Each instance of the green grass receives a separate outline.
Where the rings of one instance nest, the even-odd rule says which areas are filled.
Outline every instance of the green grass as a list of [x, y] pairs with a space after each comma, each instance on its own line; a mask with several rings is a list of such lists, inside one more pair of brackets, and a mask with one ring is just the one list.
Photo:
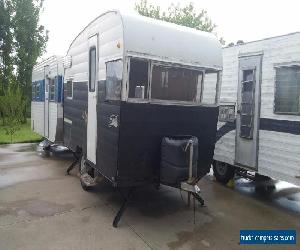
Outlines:
[[[16, 131], [12, 138], [12, 143], [34, 142], [37, 142], [42, 140], [42, 137], [31, 130], [31, 122], [28, 118], [26, 123], [21, 125], [20, 130]], [[6, 132], [1, 124], [2, 123], [0, 120], [0, 144], [7, 144], [11, 143], [10, 135], [7, 135]]]

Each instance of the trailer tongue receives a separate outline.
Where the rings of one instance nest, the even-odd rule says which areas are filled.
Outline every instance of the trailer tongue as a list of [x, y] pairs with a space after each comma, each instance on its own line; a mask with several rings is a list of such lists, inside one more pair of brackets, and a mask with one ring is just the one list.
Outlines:
[[[167, 137], [163, 137], [161, 145], [161, 150], [160, 179], [158, 184], [162, 184], [181, 189], [182, 190], [188, 193], [188, 199], [189, 205], [191, 194], [193, 197], [193, 203], [195, 209], [195, 199], [204, 207], [204, 201], [200, 194], [200, 189], [197, 184], [200, 178], [197, 176], [198, 146], [198, 139], [193, 136], [169, 136]], [[128, 202], [131, 194], [135, 190], [132, 187], [125, 198], [121, 207], [113, 221], [113, 226], [117, 227], [118, 223], [122, 216]]]

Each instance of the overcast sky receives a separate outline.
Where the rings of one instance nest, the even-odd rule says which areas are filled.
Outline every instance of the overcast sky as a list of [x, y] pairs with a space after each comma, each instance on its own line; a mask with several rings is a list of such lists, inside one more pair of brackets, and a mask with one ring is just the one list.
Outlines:
[[[300, 31], [300, 0], [272, 0], [228, 0], [224, 1], [220, 0], [201, 0], [199, 1], [193, 1], [197, 9], [203, 9], [207, 10], [208, 14], [217, 26], [216, 30], [219, 36], [224, 38], [227, 44], [241, 39], [246, 42], [289, 33], [293, 32]], [[42, 57], [47, 57], [54, 54], [61, 55], [65, 55], [70, 44], [77, 35], [86, 25], [100, 14], [109, 9], [119, 9], [127, 12], [134, 11], [134, 7], [136, 0], [45, 0], [44, 5], [44, 10], [42, 14], [41, 22], [49, 31], [49, 39], [47, 47], [47, 53]], [[190, 0], [147, 0], [166, 9], [172, 3], [180, 3], [182, 6], [192, 1]]]

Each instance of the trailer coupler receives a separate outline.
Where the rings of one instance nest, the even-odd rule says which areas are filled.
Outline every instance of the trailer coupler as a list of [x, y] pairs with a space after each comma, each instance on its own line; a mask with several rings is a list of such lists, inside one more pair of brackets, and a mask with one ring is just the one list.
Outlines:
[[194, 199], [195, 199], [202, 205], [200, 206], [204, 206], [204, 200], [200, 195], [200, 191], [201, 191], [198, 185], [196, 184], [190, 184], [187, 182], [181, 182], [181, 190], [182, 190], [188, 193], [189, 201], [190, 204], [190, 196], [192, 195]]
[[203, 198], [201, 197], [200, 193], [200, 189], [198, 185], [196, 184], [191, 183], [187, 182], [181, 182], [181, 190], [182, 190], [188, 193], [188, 204], [189, 208], [190, 206], [191, 195], [193, 198], [193, 210], [194, 224], [196, 224], [196, 215], [195, 217], [196, 211], [195, 200], [197, 200], [200, 204], [203, 207], [205, 203]]

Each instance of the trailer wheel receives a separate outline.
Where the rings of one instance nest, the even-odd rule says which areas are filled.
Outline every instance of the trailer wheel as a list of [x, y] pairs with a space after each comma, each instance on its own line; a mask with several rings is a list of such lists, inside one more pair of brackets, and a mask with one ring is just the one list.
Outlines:
[[79, 173], [80, 171], [80, 179], [81, 185], [83, 189], [83, 190], [87, 191], [91, 191], [93, 186], [92, 184], [94, 180], [93, 175], [94, 175], [94, 171], [93, 168], [92, 168], [86, 164], [86, 160], [84, 156], [82, 156], [80, 160]]
[[273, 178], [271, 178], [267, 176], [261, 175], [257, 173], [255, 175], [255, 192], [264, 195], [269, 195], [273, 193], [276, 188], [276, 187], [272, 179]]
[[48, 158], [49, 156], [50, 158], [50, 148], [45, 148], [44, 150], [43, 148], [43, 153], [44, 157]]
[[230, 165], [226, 163], [217, 161], [214, 161], [213, 164], [213, 169], [214, 175], [217, 181], [223, 184], [227, 184], [227, 182], [233, 178], [235, 173], [235, 168]]

